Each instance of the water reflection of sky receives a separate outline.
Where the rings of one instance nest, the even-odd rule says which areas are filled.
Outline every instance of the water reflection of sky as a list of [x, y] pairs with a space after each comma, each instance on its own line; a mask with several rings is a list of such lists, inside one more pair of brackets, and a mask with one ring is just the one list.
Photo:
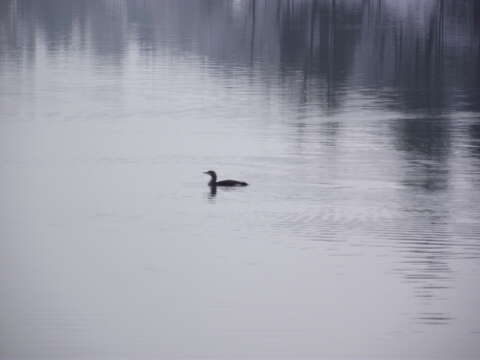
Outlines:
[[[234, 199], [242, 204], [256, 199], [255, 211], [234, 209], [245, 221], [228, 228], [230, 219], [204, 217], [205, 227], [212, 221], [221, 229], [217, 237], [228, 236], [232, 228], [244, 241], [255, 235], [279, 246], [313, 254], [321, 248], [338, 277], [350, 277], [358, 286], [400, 304], [373, 280], [377, 270], [383, 280], [388, 273], [408, 285], [412, 298], [394, 288], [413, 309], [405, 316], [421, 326], [410, 330], [424, 332], [430, 325], [441, 325], [457, 334], [467, 333], [467, 355], [476, 352], [476, 317], [472, 310], [479, 295], [473, 280], [480, 256], [479, 238], [480, 150], [480, 35], [479, 30], [480, 6], [474, 1], [224, 1], [108, 1], [1, 1], [0, 6], [0, 104], [2, 111], [2, 167], [19, 167], [33, 178], [53, 165], [63, 177], [79, 185], [62, 167], [77, 166], [102, 175], [106, 169], [132, 168], [126, 174], [133, 187], [145, 181], [136, 172], [152, 176], [139, 194], [156, 188], [154, 170], [175, 171], [179, 182], [157, 196], [167, 204], [162, 208], [173, 225], [162, 228], [163, 233], [205, 238], [192, 222], [181, 228], [182, 218], [199, 214], [189, 209], [197, 191], [185, 164], [197, 169], [209, 161], [253, 177], [258, 185], [242, 195], [234, 192], [205, 193], [208, 203], [229, 213], [224, 201]], [[145, 198], [120, 215], [107, 207], [88, 218], [102, 223], [117, 222], [133, 223], [145, 215], [142, 206], [160, 209]], [[107, 172], [107, 178], [92, 174], [91, 188], [112, 181], [112, 187], [126, 185]], [[19, 221], [11, 211], [13, 204], [2, 208], [11, 224]], [[248, 266], [261, 266], [261, 255], [250, 255]], [[290, 278], [292, 288], [308, 288], [306, 279], [298, 285]], [[362, 269], [358, 274], [347, 265], [352, 262]], [[69, 190], [50, 174], [66, 195]], [[249, 252], [234, 244], [242, 257]], [[5, 188], [17, 188], [5, 179]], [[332, 285], [331, 294], [342, 292]], [[44, 196], [32, 191], [32, 198]]]

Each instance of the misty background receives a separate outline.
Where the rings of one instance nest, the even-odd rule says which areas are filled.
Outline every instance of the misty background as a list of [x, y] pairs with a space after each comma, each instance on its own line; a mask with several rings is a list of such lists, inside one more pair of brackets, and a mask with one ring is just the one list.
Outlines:
[[[475, 359], [479, 356], [480, 186], [480, 3], [472, 0], [328, 0], [160, 0], [0, 0], [0, 240], [0, 359], [80, 358], [84, 359], [127, 358], [359, 358]], [[249, 187], [210, 193], [204, 171], [216, 170], [220, 177], [248, 181]]]

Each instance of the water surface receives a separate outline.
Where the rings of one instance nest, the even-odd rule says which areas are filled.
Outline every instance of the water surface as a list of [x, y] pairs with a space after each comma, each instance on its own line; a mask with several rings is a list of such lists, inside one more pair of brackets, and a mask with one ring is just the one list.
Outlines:
[[[480, 355], [480, 83], [480, 5], [475, 1], [402, 1], [134, 0], [125, 1], [5, 0], [0, 2], [0, 276], [0, 359], [350, 358], [475, 359]], [[203, 171], [215, 169], [221, 177], [249, 181], [250, 187], [210, 192]]]

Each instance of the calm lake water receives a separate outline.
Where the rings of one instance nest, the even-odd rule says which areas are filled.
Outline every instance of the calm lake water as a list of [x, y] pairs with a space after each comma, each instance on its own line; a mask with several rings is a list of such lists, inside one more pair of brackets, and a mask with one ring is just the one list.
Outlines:
[[[0, 359], [264, 359], [268, 358], [435, 359], [479, 359], [480, 346], [480, 1], [348, 0], [303, 1], [239, 0], [0, 0]], [[205, 170], [215, 169], [220, 177], [250, 182], [246, 188], [209, 192]]]

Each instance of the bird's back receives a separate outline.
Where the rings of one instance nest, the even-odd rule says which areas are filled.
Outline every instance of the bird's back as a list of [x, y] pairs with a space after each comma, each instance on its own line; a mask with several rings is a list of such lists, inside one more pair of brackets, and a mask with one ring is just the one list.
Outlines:
[[219, 186], [247, 186], [248, 184], [248, 183], [240, 181], [232, 180], [221, 180], [223, 181], [219, 181], [214, 185]]

